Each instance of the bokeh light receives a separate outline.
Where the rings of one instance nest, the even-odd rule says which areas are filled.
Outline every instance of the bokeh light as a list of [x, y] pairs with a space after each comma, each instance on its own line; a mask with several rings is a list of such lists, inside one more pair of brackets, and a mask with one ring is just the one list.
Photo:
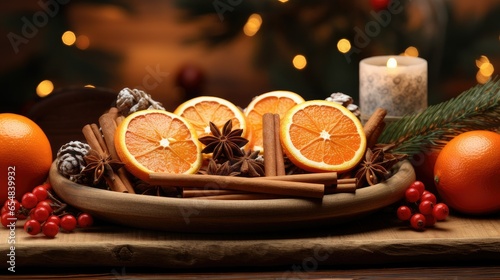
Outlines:
[[293, 65], [295, 68], [300, 70], [305, 68], [307, 64], [307, 60], [304, 55], [299, 54], [295, 56], [292, 61]]
[[84, 35], [78, 35], [80, 36], [76, 37], [76, 41], [75, 44], [78, 49], [83, 50], [87, 49], [90, 45], [90, 40], [88, 36]]
[[243, 30], [244, 34], [250, 37], [255, 35], [259, 30], [261, 26], [262, 22], [262, 17], [258, 14], [251, 14], [243, 28]]
[[478, 70], [476, 74], [476, 79], [478, 83], [483, 84], [489, 81], [494, 73], [494, 67], [492, 63], [490, 63], [490, 60], [484, 55], [483, 54], [480, 58], [475, 61], [476, 66]]
[[417, 48], [413, 46], [410, 46], [405, 50], [404, 55], [406, 56], [417, 57], [419, 56], [419, 52]]
[[63, 43], [68, 46], [69, 46], [73, 45], [76, 41], [76, 36], [74, 32], [70, 31], [65, 31], [67, 32], [64, 32], [61, 38]]
[[344, 38], [343, 38], [338, 41], [337, 46], [338, 50], [342, 53], [346, 53], [350, 51], [351, 47], [351, 45], [350, 41]]
[[36, 88], [36, 92], [39, 97], [44, 97], [50, 94], [54, 90], [54, 86], [52, 82], [49, 80], [44, 80], [40, 82]]

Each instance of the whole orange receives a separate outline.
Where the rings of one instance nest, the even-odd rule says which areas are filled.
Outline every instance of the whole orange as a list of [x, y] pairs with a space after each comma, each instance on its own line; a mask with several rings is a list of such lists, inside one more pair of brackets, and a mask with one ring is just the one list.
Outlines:
[[48, 138], [40, 127], [34, 122], [25, 116], [9, 113], [2, 113], [0, 116], [0, 188], [0, 205], [3, 205], [7, 199], [13, 198], [21, 201], [23, 195], [46, 180], [52, 161], [52, 150]]
[[436, 161], [434, 171], [436, 189], [443, 200], [450, 207], [460, 212], [468, 214], [486, 214], [495, 212], [500, 210], [500, 134], [494, 132], [482, 130], [476, 130], [463, 133], [457, 136], [447, 143], [440, 153]]

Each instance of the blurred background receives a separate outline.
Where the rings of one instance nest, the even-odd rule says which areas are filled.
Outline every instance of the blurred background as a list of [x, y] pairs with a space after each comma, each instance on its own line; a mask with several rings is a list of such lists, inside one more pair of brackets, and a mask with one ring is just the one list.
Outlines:
[[352, 96], [358, 104], [359, 79], [359, 60], [374, 55], [399, 54], [424, 57], [429, 62], [429, 103], [433, 104], [452, 98], [470, 87], [496, 77], [500, 68], [500, 0], [338, 0], [170, 0], [36, 0], [30, 1], [3, 1], [0, 5], [0, 83], [2, 99], [0, 112], [24, 113], [59, 89], [70, 87], [94, 87], [110, 89], [116, 92], [125, 87], [143, 89], [163, 104], [166, 109], [172, 110], [183, 101], [197, 95], [213, 95], [225, 98], [242, 107], [246, 106], [253, 96], [272, 90], [291, 90], [303, 95], [305, 99], [323, 99], [333, 92], [343, 92]]

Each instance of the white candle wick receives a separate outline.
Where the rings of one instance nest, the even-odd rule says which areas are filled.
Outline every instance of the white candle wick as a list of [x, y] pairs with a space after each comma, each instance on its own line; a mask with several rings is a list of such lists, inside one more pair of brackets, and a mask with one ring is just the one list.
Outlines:
[[391, 58], [388, 59], [387, 63], [387, 67], [390, 68], [397, 68], [397, 61], [396, 59], [391, 57]]

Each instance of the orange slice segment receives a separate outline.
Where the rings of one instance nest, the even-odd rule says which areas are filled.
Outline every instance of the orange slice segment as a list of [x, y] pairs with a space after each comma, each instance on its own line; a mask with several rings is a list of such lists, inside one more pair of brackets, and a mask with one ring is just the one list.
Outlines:
[[125, 168], [132, 174], [142, 180], [147, 180], [151, 172], [182, 173], [191, 174], [197, 172], [200, 167], [202, 162], [201, 149], [201, 145], [197, 139], [196, 132], [192, 125], [187, 121], [181, 117], [170, 112], [161, 110], [142, 110], [127, 116], [117, 128], [115, 135], [115, 148], [120, 159], [125, 164]]
[[364, 155], [366, 147], [366, 139], [362, 125], [358, 118], [346, 108], [336, 103], [320, 100], [312, 100], [296, 105], [288, 111], [281, 122], [280, 131], [281, 142], [285, 153], [292, 162], [299, 167], [312, 172], [319, 172], [330, 171], [343, 172], [354, 168]]
[[221, 131], [227, 120], [232, 120], [232, 129], [243, 129], [243, 132], [241, 136], [246, 138], [248, 134], [248, 130], [245, 117], [241, 109], [239, 108], [231, 102], [222, 98], [211, 96], [200, 96], [191, 99], [178, 106], [174, 111], [174, 113], [184, 118], [191, 123], [197, 132], [199, 138], [211, 134], [210, 129], [210, 122], [214, 123]]
[[272, 113], [279, 114], [281, 119], [290, 108], [305, 101], [301, 96], [296, 93], [289, 91], [271, 91], [254, 97], [245, 110], [246, 119], [251, 132], [249, 146], [254, 150], [258, 150], [263, 151], [262, 124], [262, 118], [265, 113]]

